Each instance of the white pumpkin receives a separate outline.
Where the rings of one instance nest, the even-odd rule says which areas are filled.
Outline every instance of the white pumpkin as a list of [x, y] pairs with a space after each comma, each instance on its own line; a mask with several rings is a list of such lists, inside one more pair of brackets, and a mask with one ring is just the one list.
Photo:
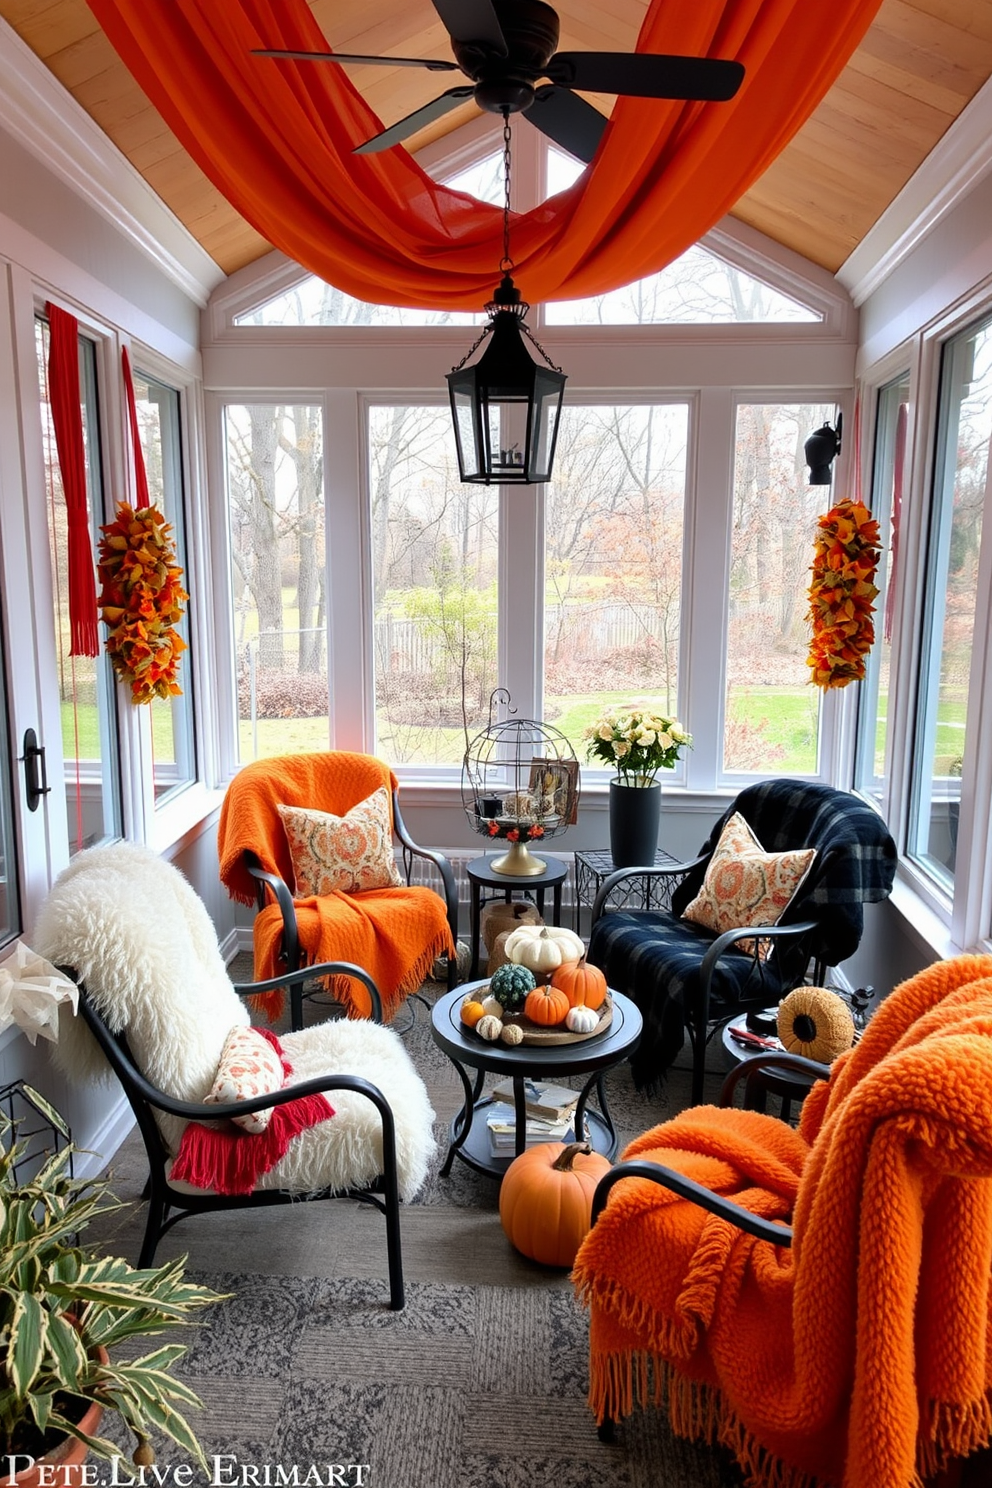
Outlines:
[[494, 1016], [486, 1014], [475, 1025], [475, 1030], [485, 1041], [494, 1042], [500, 1039], [503, 1029], [502, 1021]]
[[551, 972], [564, 963], [579, 960], [584, 953], [585, 947], [580, 937], [564, 927], [550, 926], [520, 926], [508, 936], [505, 945], [505, 953], [512, 962], [523, 965], [536, 974]]
[[484, 1011], [484, 1015], [491, 1015], [502, 1021], [503, 1012], [504, 1010], [503, 1005], [497, 997], [489, 995], [482, 999], [482, 1006]]
[[572, 1032], [580, 1034], [587, 1034], [593, 1032], [599, 1023], [599, 1015], [597, 1011], [580, 1005], [570, 1008], [565, 1019], [566, 1027]]

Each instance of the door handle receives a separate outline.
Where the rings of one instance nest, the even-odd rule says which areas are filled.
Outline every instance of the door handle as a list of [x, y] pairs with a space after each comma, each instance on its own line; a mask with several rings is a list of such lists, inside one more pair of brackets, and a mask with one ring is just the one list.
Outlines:
[[47, 771], [44, 746], [39, 746], [35, 731], [30, 728], [25, 731], [23, 743], [23, 753], [20, 759], [25, 768], [25, 786], [28, 809], [32, 812], [36, 810], [42, 797], [50, 793], [50, 788], [47, 781]]

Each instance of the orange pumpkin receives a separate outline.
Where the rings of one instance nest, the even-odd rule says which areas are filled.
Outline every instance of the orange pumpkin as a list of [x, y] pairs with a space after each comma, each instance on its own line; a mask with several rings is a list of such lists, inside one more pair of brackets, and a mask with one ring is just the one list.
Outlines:
[[524, 1007], [525, 1014], [534, 1024], [550, 1027], [563, 1022], [569, 1010], [568, 998], [564, 992], [550, 984], [537, 987], [527, 995]]
[[612, 1166], [605, 1156], [592, 1151], [588, 1143], [538, 1143], [513, 1160], [502, 1179], [499, 1198], [500, 1219], [506, 1236], [520, 1253], [547, 1266], [572, 1267], [580, 1244], [590, 1228], [592, 1199], [597, 1182]]
[[471, 997], [466, 997], [460, 1008], [460, 1017], [462, 1022], [469, 1027], [475, 1027], [485, 1014], [486, 1010], [480, 1001]]
[[588, 963], [584, 956], [577, 962], [564, 964], [555, 970], [551, 979], [551, 985], [564, 992], [568, 998], [570, 1007], [584, 1006], [595, 1011], [603, 1004], [607, 993], [607, 979], [599, 968]]

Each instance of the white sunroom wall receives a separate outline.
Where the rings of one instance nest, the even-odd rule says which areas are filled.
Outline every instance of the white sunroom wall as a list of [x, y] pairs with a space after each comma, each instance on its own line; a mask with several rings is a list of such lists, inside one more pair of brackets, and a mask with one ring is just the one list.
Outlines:
[[[851, 291], [862, 317], [857, 379], [864, 413], [861, 465], [863, 489], [869, 492], [875, 404], [880, 387], [909, 374], [909, 437], [894, 617], [885, 811], [901, 854], [894, 895], [868, 917], [860, 951], [847, 965], [860, 981], [888, 988], [936, 958], [992, 949], [992, 832], [992, 734], [992, 656], [989, 651], [992, 575], [986, 545], [979, 581], [966, 737], [969, 750], [962, 787], [958, 861], [951, 893], [913, 865], [905, 855], [912, 801], [919, 659], [925, 633], [923, 602], [933, 490], [941, 347], [950, 337], [992, 313], [992, 145], [992, 87], [986, 84], [837, 276]], [[992, 529], [989, 520], [990, 483], [987, 473], [984, 532], [987, 546]]]
[[[41, 427], [34, 343], [34, 315], [50, 298], [74, 314], [98, 339], [101, 380], [101, 448], [104, 482], [112, 500], [132, 491], [125, 465], [120, 350], [128, 345], [133, 364], [181, 390], [186, 422], [188, 500], [194, 503], [202, 486], [199, 313], [220, 273], [5, 23], [0, 23], [0, 513], [0, 554], [9, 715], [7, 719], [22, 915], [21, 938], [30, 944], [34, 915], [67, 856], [64, 816], [57, 679], [48, 664], [52, 608], [41, 472]], [[200, 780], [176, 813], [152, 811], [152, 763], [142, 735], [145, 720], [123, 705], [121, 728], [125, 831], [174, 859], [205, 896], [223, 937], [233, 925], [233, 912], [217, 889], [215, 830], [217, 795], [206, 788], [215, 768], [200, 749]], [[97, 1171], [111, 1155], [132, 1121], [117, 1083], [82, 1088], [56, 1071], [47, 1041], [33, 1045], [13, 1026], [0, 1033], [0, 1087], [24, 1078], [60, 1108], [84, 1154], [79, 1171]], [[15, 762], [27, 727], [34, 728], [46, 750], [50, 794], [34, 813], [27, 810], [22, 766]], [[210, 569], [191, 509], [188, 524], [196, 645], [202, 645], [201, 602]]]
[[[680, 784], [664, 791], [662, 845], [678, 855], [694, 855], [720, 811], [740, 786], [722, 777], [722, 731], [711, 700], [723, 687], [723, 592], [725, 588], [736, 402], [779, 400], [819, 402], [851, 414], [858, 319], [849, 298], [829, 274], [728, 218], [703, 244], [786, 294], [811, 304], [823, 317], [819, 323], [682, 326], [546, 326], [537, 306], [528, 318], [550, 357], [567, 371], [566, 403], [649, 400], [655, 394], [685, 397], [691, 410], [683, 598], [680, 714], [697, 739]], [[221, 421], [224, 404], [296, 397], [323, 402], [326, 498], [328, 517], [329, 668], [332, 694], [331, 738], [335, 747], [370, 748], [373, 737], [369, 637], [355, 632], [354, 615], [370, 613], [364, 421], [369, 401], [446, 400], [445, 375], [466, 350], [474, 333], [462, 328], [235, 326], [235, 317], [288, 288], [301, 271], [277, 253], [231, 277], [212, 297], [202, 323], [209, 468], [216, 536], [225, 528]], [[516, 627], [510, 675], [502, 675], [521, 716], [540, 716], [539, 680], [543, 645], [530, 565], [508, 565], [500, 608]], [[446, 785], [410, 770], [402, 777], [404, 814], [418, 840], [462, 853], [482, 850], [462, 810], [457, 778]], [[583, 793], [578, 823], [550, 849], [602, 848], [607, 832], [605, 781], [592, 787], [583, 761]], [[503, 507], [520, 552], [542, 542], [540, 507], [529, 488], [516, 488]], [[841, 713], [836, 698], [825, 698], [821, 778], [833, 779], [840, 763], [834, 721]], [[519, 202], [539, 176], [538, 153], [514, 151], [514, 180]], [[493, 143], [491, 132], [480, 127], [454, 158], [460, 168]], [[439, 152], [426, 164], [438, 178], [448, 173]], [[845, 481], [845, 453], [837, 466], [835, 489]]]

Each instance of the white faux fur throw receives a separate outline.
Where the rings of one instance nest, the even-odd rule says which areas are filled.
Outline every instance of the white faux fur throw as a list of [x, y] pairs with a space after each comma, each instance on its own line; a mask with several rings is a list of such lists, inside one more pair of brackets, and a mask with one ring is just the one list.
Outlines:
[[[233, 1026], [249, 1024], [248, 1012], [231, 985], [206, 908], [180, 871], [148, 849], [120, 842], [80, 853], [59, 877], [41, 911], [33, 938], [33, 949], [55, 963], [73, 968], [113, 1032], [125, 1030], [136, 1062], [153, 1085], [178, 1098], [201, 1102], [210, 1089], [226, 1036]], [[384, 1091], [395, 1117], [400, 1195], [410, 1201], [422, 1186], [434, 1147], [432, 1110], [425, 1087], [399, 1037], [391, 1029], [361, 1020], [334, 1020], [280, 1038], [293, 1069], [290, 1084], [330, 1072], [362, 1076]], [[283, 1159], [260, 1180], [259, 1187], [305, 1192], [324, 1187], [341, 1190], [371, 1182], [381, 1171], [381, 1133], [378, 1112], [368, 1100], [349, 1091], [329, 1092], [336, 1116], [296, 1136]], [[55, 1058], [70, 1077], [90, 1079], [109, 1075], [109, 1068], [83, 1021], [63, 1012]], [[175, 1153], [184, 1122], [159, 1114], [159, 1124], [171, 1152]]]

